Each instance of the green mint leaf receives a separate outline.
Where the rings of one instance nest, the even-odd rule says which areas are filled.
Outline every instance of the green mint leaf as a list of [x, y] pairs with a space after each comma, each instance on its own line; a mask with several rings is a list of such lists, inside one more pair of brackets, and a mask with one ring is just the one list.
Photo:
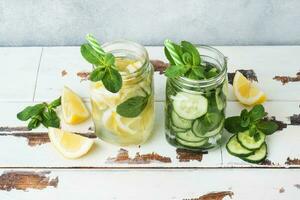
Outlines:
[[101, 47], [99, 43], [96, 38], [92, 35], [91, 34], [87, 34], [86, 37], [86, 39], [90, 45], [96, 52], [102, 56], [106, 55], [105, 54], [104, 50]]
[[192, 65], [197, 66], [199, 66], [201, 63], [201, 58], [199, 52], [195, 46], [191, 43], [187, 41], [181, 41], [181, 45], [183, 49], [185, 52], [189, 52], [192, 56]]
[[115, 56], [114, 58], [113, 54], [110, 53], [106, 53], [104, 59], [104, 65], [109, 67], [113, 65], [114, 65], [115, 61]]
[[27, 107], [17, 114], [17, 118], [22, 121], [26, 121], [32, 117], [36, 115], [38, 115], [45, 109], [46, 105], [42, 103], [43, 104], [38, 104], [33, 106], [29, 106]]
[[255, 142], [259, 141], [261, 138], [259, 132], [256, 132], [253, 137], [254, 137]]
[[183, 65], [183, 61], [182, 61], [181, 57], [183, 53], [181, 47], [169, 40], [165, 40], [164, 44], [170, 54], [171, 57], [175, 64], [176, 65]]
[[259, 122], [256, 125], [257, 129], [261, 131], [262, 132], [267, 135], [271, 135], [272, 134], [278, 130], [278, 126], [275, 122], [269, 121], [265, 121], [263, 120]]
[[249, 129], [249, 134], [252, 138], [257, 132], [257, 130], [255, 125], [251, 125]]
[[165, 47], [164, 46], [164, 51], [165, 55], [168, 60], [171, 66], [172, 65], [176, 65], [169, 52], [167, 48]]
[[186, 52], [182, 54], [182, 61], [183, 61], [185, 65], [193, 65], [193, 62], [191, 54], [187, 52]]
[[170, 78], [174, 78], [184, 75], [187, 69], [185, 66], [181, 65], [174, 65], [167, 67], [167, 68], [165, 72], [165, 75]]
[[241, 118], [241, 126], [245, 128], [249, 126], [250, 124], [250, 119], [249, 112], [245, 109], [244, 108], [241, 112], [241, 116], [240, 114]]
[[93, 81], [94, 82], [101, 81], [103, 78], [105, 74], [106, 69], [105, 68], [101, 68], [99, 67], [95, 69], [91, 72], [89, 76], [89, 80]]
[[240, 125], [241, 123], [241, 117], [239, 116], [232, 116], [234, 117], [230, 117], [226, 118], [224, 126], [227, 131], [231, 133], [237, 133], [245, 131], [248, 128], [245, 128]]
[[42, 119], [42, 117], [38, 115], [36, 116], [34, 116], [29, 122], [27, 128], [30, 130], [37, 128], [41, 123]]
[[101, 65], [102, 63], [102, 55], [100, 54], [96, 51], [95, 50], [90, 44], [84, 44], [82, 45], [81, 46], [81, 53], [82, 55], [89, 63], [97, 65]]
[[143, 111], [146, 106], [148, 101], [148, 97], [139, 96], [135, 96], [135, 97], [130, 98], [124, 102], [118, 105], [116, 110], [118, 114], [125, 117], [132, 118], [136, 117]]
[[121, 89], [122, 85], [122, 79], [121, 75], [118, 71], [111, 67], [107, 67], [109, 68], [106, 68], [105, 73], [102, 79], [102, 81], [104, 85], [107, 90], [113, 93], [116, 93]]
[[207, 72], [206, 73], [206, 78], [210, 78], [214, 77], [218, 75], [218, 70], [216, 68], [212, 68]]
[[197, 66], [193, 66], [192, 69], [193, 73], [199, 78], [197, 79], [205, 79], [204, 70], [202, 67]]
[[60, 97], [56, 99], [49, 104], [49, 105], [51, 108], [55, 108], [61, 105], [61, 97]]
[[255, 122], [261, 119], [266, 115], [264, 107], [261, 105], [256, 105], [250, 110], [249, 114], [252, 122]]
[[49, 127], [59, 128], [60, 126], [60, 120], [56, 113], [53, 109], [48, 109], [48, 111], [44, 112], [42, 116], [42, 124], [46, 127], [48, 128]]

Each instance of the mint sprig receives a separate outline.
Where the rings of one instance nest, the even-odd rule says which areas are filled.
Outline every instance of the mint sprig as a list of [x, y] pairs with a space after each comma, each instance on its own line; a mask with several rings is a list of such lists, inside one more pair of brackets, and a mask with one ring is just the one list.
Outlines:
[[26, 121], [30, 120], [27, 126], [29, 130], [31, 130], [37, 128], [41, 124], [46, 127], [46, 128], [51, 127], [59, 128], [60, 124], [60, 120], [55, 110], [57, 107], [61, 105], [61, 97], [57, 98], [59, 99], [56, 99], [49, 104], [45, 103], [35, 104], [37, 105], [27, 107], [17, 114], [17, 118], [22, 121]]
[[90, 34], [86, 35], [86, 39], [88, 43], [81, 45], [81, 53], [85, 60], [94, 65], [93, 70], [90, 74], [89, 79], [90, 80], [94, 82], [102, 81], [106, 89], [111, 92], [114, 93], [118, 92], [121, 89], [122, 85], [122, 78], [120, 74], [116, 69], [115, 62], [115, 57], [110, 53], [106, 53], [101, 47], [98, 41]]
[[197, 48], [191, 43], [187, 41], [181, 41], [180, 45], [176, 44], [170, 40], [165, 40], [164, 45], [165, 45], [164, 50], [166, 58], [169, 60], [170, 66], [165, 70], [165, 75], [170, 78], [174, 78], [182, 76], [192, 79], [198, 80], [207, 79], [215, 76], [218, 74], [218, 70], [215, 68], [209, 68], [206, 66], [202, 65], [201, 61], [201, 57], [199, 52]]
[[278, 127], [278, 126], [275, 122], [264, 119], [264, 118], [267, 114], [265, 111], [264, 107], [261, 105], [256, 105], [249, 111], [245, 109], [242, 110], [240, 116], [235, 116], [226, 118], [225, 123], [225, 129], [229, 132], [235, 134], [247, 130], [249, 130], [250, 135], [254, 137], [255, 141], [259, 140], [259, 136], [258, 131], [260, 131], [267, 135], [273, 134], [273, 133], [277, 131]]

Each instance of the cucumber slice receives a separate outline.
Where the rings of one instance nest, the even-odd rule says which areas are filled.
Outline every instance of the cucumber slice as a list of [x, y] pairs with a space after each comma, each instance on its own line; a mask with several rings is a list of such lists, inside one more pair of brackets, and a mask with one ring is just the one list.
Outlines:
[[260, 131], [258, 131], [259, 135], [259, 140], [257, 141], [255, 141], [254, 137], [250, 136], [249, 131], [250, 130], [246, 130], [246, 131], [238, 133], [237, 136], [237, 138], [239, 142], [243, 147], [248, 149], [251, 150], [256, 150], [260, 148], [263, 144], [265, 141], [266, 136]]
[[253, 163], [257, 163], [256, 164], [261, 162], [266, 159], [267, 155], [267, 147], [266, 143], [263, 143], [263, 144], [258, 150], [254, 151], [254, 154], [246, 157], [242, 157], [241, 159], [247, 162]]
[[191, 130], [189, 130], [185, 132], [180, 132], [176, 133], [176, 138], [190, 142], [200, 142], [205, 140], [206, 142], [207, 140], [206, 138], [202, 138], [195, 136]]
[[221, 91], [221, 88], [217, 88], [215, 94], [215, 99], [218, 110], [220, 111], [224, 109], [226, 105], [226, 100], [224, 96], [223, 98], [223, 95]]
[[227, 143], [226, 146], [227, 151], [232, 155], [242, 158], [241, 157], [251, 156], [250, 155], [254, 154], [254, 151], [249, 150], [241, 146], [242, 145], [238, 142], [237, 137], [236, 135], [235, 135], [231, 137]]
[[192, 122], [193, 122], [192, 120], [188, 120], [181, 117], [174, 111], [172, 111], [171, 116], [172, 121], [173, 125], [177, 127], [178, 128], [184, 129], [188, 129], [192, 127]]
[[190, 142], [183, 140], [179, 138], [176, 138], [175, 140], [182, 145], [187, 147], [196, 148], [202, 147], [207, 144], [207, 140], [200, 141], [198, 142]]
[[194, 121], [192, 128], [193, 133], [197, 136], [200, 137], [209, 137], [213, 136], [217, 134], [222, 130], [224, 122], [224, 118], [222, 114], [221, 113], [213, 112], [212, 113], [208, 113], [204, 116]]
[[181, 92], [179, 92], [173, 98], [173, 106], [176, 113], [181, 117], [185, 119], [192, 120], [198, 118], [202, 116], [207, 112], [208, 102], [206, 98], [201, 95], [197, 94], [198, 95]]
[[179, 128], [174, 125], [171, 123], [171, 129], [175, 132], [184, 132], [187, 130], [185, 129]]

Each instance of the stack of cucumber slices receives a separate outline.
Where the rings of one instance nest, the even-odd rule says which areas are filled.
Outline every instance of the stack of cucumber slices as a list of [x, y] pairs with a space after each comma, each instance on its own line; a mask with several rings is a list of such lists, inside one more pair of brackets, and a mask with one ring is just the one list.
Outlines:
[[214, 91], [205, 96], [200, 94], [192, 94], [183, 92], [179, 92], [175, 95], [170, 97], [171, 101], [168, 113], [167, 119], [171, 119], [169, 123], [169, 127], [172, 137], [172, 138], [177, 145], [187, 148], [194, 149], [206, 149], [213, 148], [217, 140], [221, 139], [221, 134], [223, 130], [225, 118], [224, 111], [226, 104], [225, 97], [220, 97], [220, 92]]
[[234, 134], [229, 140], [226, 145], [227, 151], [232, 155], [238, 157], [243, 160], [250, 163], [255, 163], [257, 164], [265, 160], [267, 156], [267, 152], [266, 135], [269, 135], [273, 133], [278, 129], [278, 125], [274, 122], [264, 119], [266, 114], [262, 105], [257, 105], [252, 108], [252, 110], [248, 111], [245, 109], [242, 111], [240, 116], [229, 117], [225, 121], [225, 129], [229, 132]]

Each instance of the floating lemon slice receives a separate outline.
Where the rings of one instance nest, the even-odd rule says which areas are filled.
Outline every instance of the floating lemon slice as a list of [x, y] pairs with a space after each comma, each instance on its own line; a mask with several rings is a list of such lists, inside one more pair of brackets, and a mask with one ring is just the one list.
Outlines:
[[64, 87], [63, 91], [62, 100], [62, 106], [63, 116], [66, 123], [73, 124], [77, 124], [82, 122], [88, 119], [90, 115], [89, 111], [88, 110], [80, 97], [68, 87]]
[[51, 142], [54, 146], [64, 157], [74, 159], [74, 158], [78, 158], [82, 156], [88, 152], [91, 148], [94, 142], [93, 140], [70, 132], [64, 131], [60, 129], [50, 127], [48, 130], [48, 134]]
[[254, 105], [262, 103], [266, 100], [266, 97], [264, 93], [253, 83], [246, 78], [243, 74], [238, 71], [237, 71], [234, 77], [233, 84], [234, 92], [236, 97], [242, 104], [249, 105]]

